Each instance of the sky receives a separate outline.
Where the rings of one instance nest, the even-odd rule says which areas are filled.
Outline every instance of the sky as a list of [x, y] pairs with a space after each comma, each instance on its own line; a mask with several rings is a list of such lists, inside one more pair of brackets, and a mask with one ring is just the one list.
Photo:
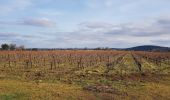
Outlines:
[[141, 45], [153, 45], [166, 46], [170, 47], [170, 0], [0, 0], [0, 44], [5, 43], [14, 43], [18, 45], [24, 45], [28, 48], [82, 48], [86, 47], [91, 48], [101, 47], [122, 48], [131, 47]]

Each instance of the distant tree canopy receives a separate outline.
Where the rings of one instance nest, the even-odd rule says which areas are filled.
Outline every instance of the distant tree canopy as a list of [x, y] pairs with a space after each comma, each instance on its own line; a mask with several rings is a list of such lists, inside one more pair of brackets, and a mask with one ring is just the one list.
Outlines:
[[10, 46], [7, 44], [2, 44], [1, 47], [2, 50], [9, 50]]
[[26, 48], [24, 47], [26, 46], [22, 45], [18, 47], [17, 46], [17, 50], [24, 50]]
[[18, 46], [18, 48], [16, 44], [8, 44], [4, 43], [6, 44], [1, 44], [1, 50], [24, 50], [25, 49], [24, 45]]
[[93, 50], [111, 50], [111, 48], [107, 47], [98, 47]]

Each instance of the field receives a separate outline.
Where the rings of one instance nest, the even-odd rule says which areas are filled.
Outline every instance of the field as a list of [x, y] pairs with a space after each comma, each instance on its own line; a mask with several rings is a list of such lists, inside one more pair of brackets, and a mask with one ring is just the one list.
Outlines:
[[160, 52], [148, 52], [126, 51], [100, 50], [56, 50], [54, 51], [0, 51], [0, 100], [170, 100], [170, 53]]

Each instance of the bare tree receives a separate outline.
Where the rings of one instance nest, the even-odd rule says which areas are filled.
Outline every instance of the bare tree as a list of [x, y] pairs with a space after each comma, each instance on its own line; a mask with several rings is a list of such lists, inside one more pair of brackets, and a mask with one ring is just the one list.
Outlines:
[[10, 44], [9, 47], [10, 50], [15, 50], [16, 48], [16, 44]]

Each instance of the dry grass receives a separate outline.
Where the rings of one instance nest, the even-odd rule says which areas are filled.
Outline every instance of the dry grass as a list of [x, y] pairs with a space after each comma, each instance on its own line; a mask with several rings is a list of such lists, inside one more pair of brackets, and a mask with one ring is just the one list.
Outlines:
[[[112, 68], [107, 68], [103, 63], [81, 69], [82, 68], [76, 68], [75, 66], [71, 66], [67, 64], [62, 64], [57, 68], [50, 71], [49, 66], [42, 66], [44, 67], [39, 66], [31, 68], [22, 68], [17, 65], [11, 69], [8, 66], [4, 67], [3, 64], [0, 64], [0, 100], [170, 100], [170, 78], [169, 69], [164, 70], [160, 73], [156, 73], [157, 70], [169, 67], [168, 65], [162, 65], [161, 68], [152, 63], [142, 59], [142, 68], [143, 72], [142, 74], [138, 72], [138, 69], [135, 64], [131, 54], [127, 53], [123, 58], [121, 62], [117, 64]], [[13, 66], [15, 65], [10, 64]]]

